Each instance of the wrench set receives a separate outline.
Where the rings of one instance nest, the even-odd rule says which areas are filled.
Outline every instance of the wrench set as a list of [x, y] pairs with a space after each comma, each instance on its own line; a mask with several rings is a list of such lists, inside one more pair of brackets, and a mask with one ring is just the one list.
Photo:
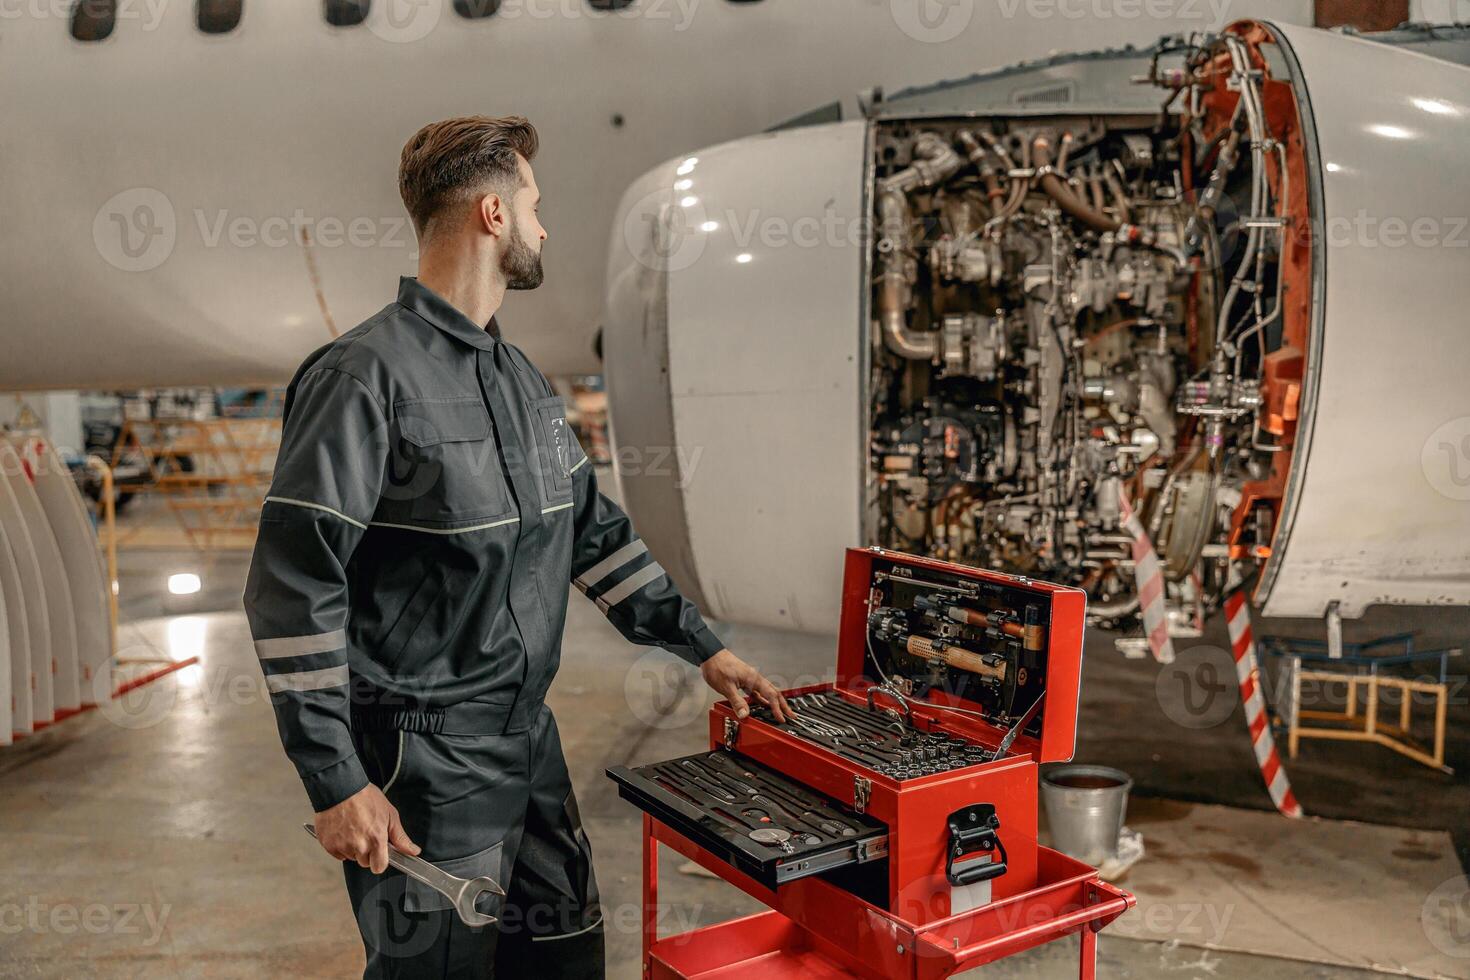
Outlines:
[[727, 753], [713, 752], [701, 757], [688, 758], [652, 766], [654, 781], [691, 802], [698, 804], [739, 832], [744, 830], [751, 839], [793, 854], [796, 846], [856, 836], [860, 830], [829, 805], [787, 781], [765, 778]]
[[877, 861], [886, 855], [887, 834], [881, 823], [858, 814], [772, 770], [727, 751], [717, 750], [638, 767], [615, 767], [607, 773], [619, 786], [620, 794], [671, 825], [685, 829], [751, 876], [773, 885], [845, 865]]

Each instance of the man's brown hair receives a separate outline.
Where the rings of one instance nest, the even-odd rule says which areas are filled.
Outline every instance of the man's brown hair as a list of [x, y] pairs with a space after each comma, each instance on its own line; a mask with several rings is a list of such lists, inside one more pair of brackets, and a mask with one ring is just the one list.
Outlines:
[[399, 171], [400, 194], [418, 233], [422, 238], [436, 214], [458, 199], [464, 199], [493, 181], [508, 189], [520, 185], [517, 154], [531, 161], [540, 143], [535, 129], [524, 116], [489, 117], [470, 116], [449, 119], [425, 125], [403, 147]]

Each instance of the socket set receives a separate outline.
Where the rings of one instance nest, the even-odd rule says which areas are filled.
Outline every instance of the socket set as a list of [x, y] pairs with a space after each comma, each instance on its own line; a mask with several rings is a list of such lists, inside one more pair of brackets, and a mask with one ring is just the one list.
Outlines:
[[768, 709], [759, 706], [754, 712], [756, 717], [795, 736], [814, 743], [890, 778], [900, 781], [955, 770], [992, 761], [995, 751], [975, 742], [938, 730], [921, 731], [903, 711], [893, 708], [855, 704], [833, 690], [828, 690], [791, 697], [789, 701], [798, 714], [786, 723], [777, 724]]

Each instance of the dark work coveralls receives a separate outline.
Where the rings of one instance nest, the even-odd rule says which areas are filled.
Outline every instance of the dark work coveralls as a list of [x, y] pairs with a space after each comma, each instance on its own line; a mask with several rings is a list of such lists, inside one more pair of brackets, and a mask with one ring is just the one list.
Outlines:
[[448, 899], [392, 870], [379, 877], [349, 861], [345, 877], [367, 953], [367, 977], [460, 976], [543, 979], [602, 976], [603, 929], [589, 846], [578, 814], [554, 719], [543, 701], [558, 666], [570, 581], [594, 601], [626, 639], [661, 646], [698, 665], [724, 646], [649, 554], [624, 513], [599, 492], [592, 468], [567, 423], [563, 401], [520, 350], [480, 327], [414, 279], [402, 279], [397, 301], [307, 359], [288, 388], [282, 442], [250, 569], [244, 602], [282, 740], [316, 811], [329, 808], [373, 782], [383, 789], [424, 858], [463, 878], [491, 874], [510, 895], [482, 901], [481, 910], [501, 918], [499, 925], [471, 930], [451, 911]]

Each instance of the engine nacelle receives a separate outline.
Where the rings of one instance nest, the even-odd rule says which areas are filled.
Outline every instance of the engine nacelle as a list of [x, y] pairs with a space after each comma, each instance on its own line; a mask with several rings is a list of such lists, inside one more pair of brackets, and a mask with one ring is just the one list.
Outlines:
[[[1129, 616], [1138, 604], [1120, 496], [1136, 507], [1166, 567], [1168, 602], [1183, 614], [1246, 582], [1267, 615], [1318, 616], [1333, 602], [1350, 617], [1369, 604], [1470, 602], [1470, 393], [1456, 374], [1470, 358], [1462, 311], [1470, 302], [1470, 233], [1444, 212], [1470, 196], [1460, 153], [1470, 137], [1470, 88], [1465, 69], [1339, 34], [1245, 21], [1217, 36], [1083, 65], [996, 75], [897, 96], [860, 120], [779, 131], [706, 149], [648, 172], [625, 196], [613, 234], [604, 335], [619, 477], [629, 508], [666, 568], [718, 618], [825, 631], [835, 628], [838, 566], [814, 577], [810, 557], [870, 543], [1084, 586], [1099, 618]], [[1081, 99], [1063, 107], [1033, 98], [1061, 75]], [[1118, 96], [1117, 74], [1148, 76], [1138, 98]]]

